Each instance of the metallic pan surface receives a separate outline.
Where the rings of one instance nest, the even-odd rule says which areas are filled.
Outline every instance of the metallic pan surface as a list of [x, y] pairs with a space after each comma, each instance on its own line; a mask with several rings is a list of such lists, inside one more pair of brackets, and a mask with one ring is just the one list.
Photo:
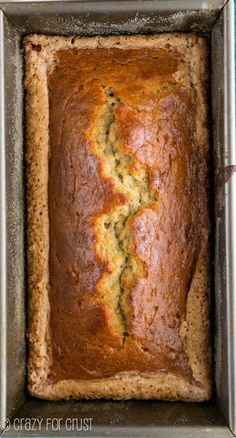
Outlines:
[[[212, 31], [212, 74], [213, 133], [215, 166], [215, 179], [216, 183], [215, 190], [216, 197], [215, 220], [216, 229], [215, 248], [215, 275], [216, 327], [215, 337], [216, 357], [216, 384], [219, 403], [232, 430], [236, 431], [235, 405], [236, 385], [236, 352], [235, 348], [236, 318], [236, 170], [228, 179], [224, 169], [236, 165], [235, 118], [235, 35], [234, 20], [235, 14], [233, 2], [229, 2], [226, 7], [217, 27]], [[223, 48], [224, 57], [220, 57]]]
[[13, 27], [8, 25], [6, 19], [1, 15], [1, 35], [0, 39], [1, 49], [1, 74], [0, 79], [1, 87], [0, 91], [1, 99], [1, 124], [0, 131], [1, 135], [0, 164], [1, 168], [0, 179], [0, 270], [1, 294], [0, 320], [1, 350], [0, 362], [1, 376], [1, 414], [12, 411], [18, 407], [23, 399], [22, 387], [25, 371], [25, 333], [24, 288], [24, 225], [23, 214], [24, 210], [23, 195], [23, 157], [22, 140], [23, 136], [22, 123], [22, 101], [23, 97], [22, 82], [22, 72], [19, 47], [19, 37]]
[[[41, 430], [34, 430], [34, 435], [76, 436], [78, 432], [65, 430], [66, 418], [93, 417], [93, 428], [86, 436], [182, 437], [229, 437], [236, 431], [235, 418], [235, 380], [236, 364], [234, 339], [236, 308], [235, 298], [236, 288], [236, 237], [235, 233], [236, 215], [236, 172], [224, 183], [223, 167], [236, 164], [235, 149], [235, 122], [234, 31], [234, 5], [232, 0], [225, 5], [223, 0], [170, 0], [85, 1], [4, 2], [0, 2], [0, 53], [0, 263], [0, 285], [1, 289], [0, 306], [0, 417], [34, 418], [41, 415], [44, 426]], [[212, 58], [212, 108], [214, 157], [216, 181], [215, 188], [216, 207], [215, 212], [215, 327], [215, 363], [216, 401], [203, 404], [191, 404], [160, 402], [140, 402], [136, 401], [120, 402], [105, 401], [51, 402], [30, 399], [25, 390], [25, 307], [24, 218], [23, 103], [21, 38], [25, 33], [76, 34], [84, 35], [124, 33], [156, 33], [164, 31], [186, 31], [197, 30], [206, 32], [211, 36]], [[45, 427], [46, 417], [62, 418], [61, 430], [56, 432]], [[24, 429], [16, 431], [11, 427], [4, 436], [29, 436], [30, 432]]]

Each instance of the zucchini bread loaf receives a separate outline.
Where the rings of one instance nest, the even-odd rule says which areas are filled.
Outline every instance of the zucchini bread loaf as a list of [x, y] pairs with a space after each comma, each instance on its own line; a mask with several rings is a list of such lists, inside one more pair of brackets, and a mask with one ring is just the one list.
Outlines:
[[134, 36], [79, 38], [32, 35], [25, 38], [25, 72], [27, 139], [29, 307], [29, 390], [33, 396], [49, 399], [84, 398], [159, 399], [197, 401], [207, 400], [211, 396], [209, 312], [209, 227], [208, 184], [209, 150], [207, 119], [207, 51], [205, 39], [192, 34], [168, 34], [156, 36]]

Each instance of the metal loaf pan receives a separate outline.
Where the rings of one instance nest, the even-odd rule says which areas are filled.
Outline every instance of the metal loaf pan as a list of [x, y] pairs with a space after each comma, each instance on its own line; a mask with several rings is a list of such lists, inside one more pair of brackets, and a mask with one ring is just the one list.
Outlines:
[[[236, 371], [235, 343], [236, 303], [236, 176], [234, 172], [236, 163], [235, 136], [235, 99], [234, 2], [230, 0], [226, 3], [222, 0], [164, 0], [119, 1], [88, 1], [0, 2], [0, 102], [1, 143], [0, 148], [0, 276], [1, 294], [0, 317], [0, 391], [0, 418], [42, 418], [44, 426], [30, 431], [24, 429], [16, 431], [12, 426], [2, 433], [6, 436], [52, 435], [75, 436], [78, 431], [66, 430], [65, 418], [93, 417], [92, 430], [83, 434], [88, 436], [205, 437], [229, 437], [236, 433], [235, 399]], [[214, 363], [215, 395], [212, 402], [201, 404], [195, 404], [145, 401], [91, 401], [47, 402], [29, 398], [25, 386], [26, 363], [25, 312], [26, 293], [25, 284], [25, 254], [24, 241], [25, 225], [24, 158], [23, 65], [21, 42], [23, 34], [32, 33], [93, 35], [98, 34], [118, 34], [151, 33], [194, 30], [207, 33], [211, 50], [211, 103], [213, 158], [214, 163], [215, 233], [214, 277], [213, 322], [215, 359]], [[47, 417], [62, 418], [60, 432], [46, 427]]]

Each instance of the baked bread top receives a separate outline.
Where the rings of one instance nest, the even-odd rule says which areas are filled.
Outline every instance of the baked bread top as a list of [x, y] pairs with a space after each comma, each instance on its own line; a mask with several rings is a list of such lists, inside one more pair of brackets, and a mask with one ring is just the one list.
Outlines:
[[[208, 157], [209, 153], [206, 96], [207, 76], [206, 71], [207, 53], [205, 40], [194, 35], [175, 34], [155, 37], [113, 37], [88, 39], [34, 36], [25, 38], [28, 130], [29, 258], [30, 271], [31, 355], [29, 370], [31, 391], [35, 395], [56, 398], [71, 396], [97, 396], [202, 400], [210, 397], [209, 300], [209, 258]], [[39, 340], [36, 329], [39, 313], [44, 322], [44, 337]], [[94, 392], [82, 390], [84, 382], [93, 382], [98, 389]], [[123, 392], [110, 385], [112, 379], [119, 379]], [[33, 205], [36, 201], [45, 206], [38, 215]], [[62, 382], [74, 386], [64, 395]], [[40, 305], [36, 293], [37, 287], [44, 297]], [[42, 106], [43, 120], [35, 114]], [[43, 196], [38, 188], [43, 176]], [[150, 378], [154, 380], [154, 389], [149, 388]], [[36, 151], [40, 137], [41, 155]], [[46, 139], [42, 137], [41, 126], [46, 131]], [[126, 389], [123, 385], [126, 380], [132, 385]], [[42, 371], [42, 359], [44, 372], [40, 382], [38, 377]], [[43, 242], [43, 255], [38, 249]]]

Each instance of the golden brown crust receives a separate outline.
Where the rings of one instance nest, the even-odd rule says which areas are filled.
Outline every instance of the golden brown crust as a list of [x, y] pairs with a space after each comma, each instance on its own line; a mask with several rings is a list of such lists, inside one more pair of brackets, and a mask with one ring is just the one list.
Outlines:
[[[33, 395], [44, 398], [53, 399], [75, 397], [94, 398], [98, 397], [178, 399], [196, 401], [209, 399], [211, 391], [210, 377], [209, 330], [209, 255], [206, 193], [196, 195], [197, 188], [185, 192], [186, 196], [195, 196], [195, 204], [199, 200], [200, 208], [196, 204], [192, 213], [195, 217], [204, 216], [203, 220], [195, 219], [200, 227], [201, 245], [197, 250], [197, 260], [186, 304], [186, 319], [183, 321], [185, 302], [179, 303], [181, 319], [178, 331], [178, 344], [182, 346], [182, 364], [179, 369], [169, 362], [164, 373], [163, 364], [158, 366], [158, 355], [153, 354], [152, 362], [140, 360], [139, 366], [128, 368], [122, 365], [115, 369], [115, 376], [111, 374], [90, 377], [80, 372], [82, 377], [66, 365], [68, 361], [64, 361], [63, 370], [53, 364], [56, 348], [61, 345], [55, 339], [55, 334], [58, 329], [58, 313], [54, 312], [54, 325], [49, 320], [50, 307], [48, 294], [49, 286], [49, 235], [48, 212], [48, 161], [49, 147], [48, 76], [49, 86], [53, 90], [52, 78], [55, 71], [54, 65], [59, 65], [65, 49], [79, 48], [81, 55], [85, 48], [94, 48], [114, 50], [139, 49], [159, 49], [159, 65], [160, 63], [160, 50], [178, 51], [182, 60], [177, 69], [169, 63], [170, 74], [175, 84], [184, 84], [187, 95], [181, 89], [165, 95], [159, 101], [159, 114], [164, 114], [171, 95], [172, 105], [182, 106], [185, 101], [189, 111], [185, 114], [191, 130], [194, 123], [193, 142], [196, 149], [190, 149], [187, 157], [200, 172], [200, 178], [205, 178], [208, 155], [208, 138], [205, 87], [206, 89], [206, 47], [204, 39], [191, 35], [172, 34], [152, 37], [140, 37], [74, 38], [54, 37], [32, 36], [25, 38], [27, 103], [28, 163], [28, 217], [30, 314], [29, 338], [30, 342], [29, 377], [29, 389]], [[138, 242], [142, 226], [142, 213], [136, 211], [136, 218], [133, 222], [133, 227], [137, 250], [133, 262], [138, 269], [142, 269], [142, 246]], [[127, 138], [129, 134], [124, 121], [132, 117], [122, 105], [113, 102], [110, 93], [107, 98], [108, 108], [114, 103], [116, 110], [117, 131], [119, 136], [119, 122], [123, 131], [123, 138]], [[133, 336], [139, 336], [138, 332], [141, 326], [137, 325], [133, 314], [127, 327]], [[112, 191], [113, 197], [117, 196], [118, 204], [125, 204], [125, 198], [130, 194], [124, 193], [122, 199]], [[205, 190], [202, 180], [190, 178], [189, 183], [200, 184], [199, 188]], [[51, 285], [51, 308], [56, 309], [55, 294]], [[119, 304], [122, 309], [131, 309], [124, 297]], [[98, 144], [104, 140], [100, 131], [95, 131]], [[51, 282], [53, 270], [53, 246], [50, 257]], [[55, 195], [53, 185], [49, 182], [50, 200]], [[193, 248], [187, 256], [196, 260], [196, 254]], [[129, 345], [126, 355], [132, 359], [133, 351]], [[166, 193], [161, 184], [160, 195], [165, 200]], [[150, 202], [145, 204], [145, 214], [149, 214]], [[126, 274], [124, 281], [127, 290], [130, 281]], [[101, 223], [97, 221], [97, 236], [101, 230]], [[104, 281], [99, 287], [103, 291], [107, 289]], [[118, 322], [112, 329], [115, 334], [119, 328]], [[130, 105], [138, 105], [138, 100], [129, 101]], [[107, 113], [96, 113], [103, 120]], [[122, 148], [134, 147], [133, 141]], [[51, 223], [55, 215], [55, 211], [51, 210]], [[183, 353], [188, 359], [183, 369], [184, 358]], [[167, 196], [164, 206], [169, 202], [167, 185]], [[55, 235], [51, 235], [51, 242], [55, 242]], [[53, 75], [46, 76], [49, 68]], [[104, 102], [98, 102], [98, 106], [103, 107]], [[98, 150], [92, 149], [95, 155], [99, 154]], [[165, 80], [168, 84], [168, 76], [166, 71]], [[139, 162], [146, 158], [138, 156]], [[155, 188], [155, 177], [153, 177], [153, 188]], [[161, 274], [157, 270], [155, 279]], [[118, 332], [118, 343], [122, 336]], [[75, 49], [70, 53], [73, 59]], [[175, 123], [181, 123], [177, 116]], [[193, 151], [198, 158], [192, 158]], [[55, 108], [55, 98], [51, 108]], [[103, 169], [104, 177], [108, 169]], [[189, 100], [195, 101], [194, 107]], [[128, 313], [124, 317], [128, 322]], [[177, 195], [176, 202], [181, 202]], [[179, 255], [174, 251], [174, 258]], [[79, 360], [78, 351], [75, 359]], [[159, 354], [159, 361], [164, 358]], [[163, 123], [168, 125], [167, 118]], [[122, 87], [118, 90], [122, 95]], [[104, 254], [100, 248], [100, 256]], [[53, 334], [49, 334], [50, 326]], [[108, 343], [113, 340], [106, 338]], [[192, 220], [186, 216], [187, 221]]]

